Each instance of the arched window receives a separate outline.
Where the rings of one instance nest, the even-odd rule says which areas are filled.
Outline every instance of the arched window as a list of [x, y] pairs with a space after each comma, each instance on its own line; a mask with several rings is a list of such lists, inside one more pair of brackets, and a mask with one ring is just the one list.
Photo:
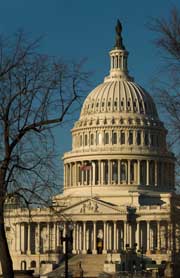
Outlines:
[[31, 261], [31, 265], [30, 263], [31, 268], [36, 268], [36, 261]]
[[40, 263], [41, 267], [43, 264], [46, 264], [46, 261], [41, 261]]
[[88, 142], [87, 138], [87, 134], [85, 134], [84, 141], [84, 145], [87, 146]]
[[104, 142], [105, 144], [109, 144], [109, 133], [105, 133], [105, 138]]
[[21, 270], [26, 270], [27, 268], [27, 266], [26, 261], [21, 261]]
[[117, 134], [118, 133], [114, 132], [112, 134], [112, 144], [117, 144]]
[[121, 131], [120, 138], [120, 144], [125, 144], [125, 132], [123, 131]]
[[93, 145], [94, 143], [94, 134], [91, 134], [90, 137], [90, 144]]

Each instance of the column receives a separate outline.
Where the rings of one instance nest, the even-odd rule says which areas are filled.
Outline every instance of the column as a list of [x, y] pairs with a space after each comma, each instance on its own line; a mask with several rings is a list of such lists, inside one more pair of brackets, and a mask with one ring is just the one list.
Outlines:
[[14, 223], [13, 226], [13, 234], [12, 247], [12, 251], [15, 252], [16, 252], [16, 223]]
[[[64, 227], [62, 235], [63, 235], [64, 238], [66, 235], [66, 226], [64, 222]], [[65, 254], [65, 248], [66, 250], [65, 244], [66, 244], [64, 240], [63, 242], [63, 254]]]
[[69, 166], [70, 168], [69, 164], [69, 162], [66, 167], [68, 168], [66, 168], [67, 182], [67, 186], [68, 188], [70, 184], [70, 180], [69, 177], [70, 179]]
[[93, 254], [97, 254], [96, 243], [96, 223], [94, 220], [93, 225], [93, 248], [92, 252]]
[[76, 223], [76, 253], [80, 252], [79, 251], [79, 225], [80, 224]]
[[37, 229], [36, 238], [37, 236], [36, 241], [36, 253], [39, 254], [40, 252], [40, 223], [37, 223], [37, 227], [36, 227]]
[[160, 250], [160, 223], [161, 222], [157, 221], [157, 250]]
[[66, 188], [66, 165], [64, 163], [64, 185]]
[[109, 240], [108, 238], [109, 244], [109, 248], [112, 252], [112, 247], [113, 249], [112, 244], [112, 226], [109, 222], [108, 230]]
[[83, 248], [82, 253], [85, 254], [87, 253], [86, 244], [86, 223], [84, 220], [83, 225]]
[[74, 165], [74, 184], [72, 185], [77, 186], [77, 162], [75, 162]]
[[107, 225], [106, 221], [104, 221], [103, 226], [103, 254], [106, 254], [107, 252]]
[[[83, 167], [81, 168], [80, 166], [81, 176], [81, 185], [84, 185], [84, 172]], [[84, 160], [81, 164], [82, 167], [84, 163]]]
[[173, 230], [172, 223], [170, 222], [167, 223], [168, 227], [168, 232], [167, 239], [168, 243], [167, 241], [167, 247], [168, 251], [171, 251], [173, 248]]
[[140, 185], [140, 160], [137, 160], [137, 185]]
[[109, 223], [107, 223], [106, 226], [106, 244], [107, 242], [106, 246], [107, 244], [107, 250], [109, 250]]
[[132, 247], [132, 224], [128, 223], [128, 239], [129, 247], [133, 248]]
[[69, 186], [72, 187], [72, 175], [73, 177], [72, 172], [72, 163], [70, 163], [70, 170], [69, 177], [70, 183], [69, 181]]
[[113, 226], [114, 234], [114, 245], [113, 250], [116, 254], [117, 250], [117, 225], [115, 220], [114, 222], [114, 228]]
[[73, 244], [72, 253], [75, 254], [76, 254], [77, 250], [76, 249], [76, 231], [77, 227], [75, 222], [73, 225]]
[[95, 166], [95, 162], [92, 162], [93, 175], [92, 180], [92, 184], [95, 185], [95, 168], [96, 170]]
[[104, 161], [101, 161], [101, 183], [103, 186], [104, 182]]
[[47, 228], [46, 226], [47, 232], [47, 250], [50, 250], [50, 223], [47, 223]]
[[24, 255], [25, 251], [25, 223], [21, 223], [20, 230], [21, 228], [21, 233], [20, 231], [21, 237], [21, 244], [20, 247], [21, 245], [21, 250]]
[[89, 170], [89, 185], [92, 185], [92, 163], [91, 161], [91, 166]]
[[87, 229], [86, 232], [86, 250], [89, 250], [90, 249], [89, 242], [89, 235], [90, 237], [89, 229]]
[[149, 253], [150, 249], [150, 223], [151, 222], [147, 221], [147, 250]]
[[27, 230], [27, 253], [30, 254], [31, 254], [31, 225], [29, 222], [27, 225], [28, 232]]
[[128, 160], [128, 185], [130, 185], [131, 181], [130, 182], [130, 178], [131, 174], [130, 176], [131, 166], [130, 168], [131, 164], [131, 160]]
[[149, 186], [149, 160], [147, 160], [146, 163], [146, 185]]
[[100, 186], [101, 182], [101, 162], [99, 159], [98, 164], [98, 183]]
[[140, 224], [140, 222], [137, 222], [136, 229], [136, 236], [137, 250], [139, 250], [140, 249], [139, 238]]
[[121, 175], [120, 172], [120, 165], [121, 161], [119, 159], [118, 161], [118, 182], [119, 186], [121, 182], [120, 175]]
[[21, 251], [21, 234], [20, 225], [22, 224], [18, 223], [16, 225], [16, 250], [19, 254]]
[[127, 239], [127, 221], [124, 221], [124, 251], [126, 249]]
[[53, 225], [54, 234], [53, 241], [53, 247], [54, 251], [56, 251], [57, 245], [57, 225], [55, 222]]
[[111, 183], [111, 162], [112, 161], [108, 160], [108, 185], [112, 184]]
[[57, 230], [56, 235], [57, 239], [56, 237], [57, 246], [60, 247], [60, 236], [59, 223], [57, 223], [56, 228]]
[[153, 225], [150, 225], [150, 251], [154, 249], [154, 244], [153, 231]]

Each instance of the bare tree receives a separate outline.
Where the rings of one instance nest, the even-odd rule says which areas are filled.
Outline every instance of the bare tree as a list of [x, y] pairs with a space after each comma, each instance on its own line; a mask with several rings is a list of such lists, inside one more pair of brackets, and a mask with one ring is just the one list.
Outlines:
[[[168, 137], [169, 143], [169, 147], [173, 149], [176, 153], [176, 187], [179, 187], [180, 177], [180, 107], [180, 11], [175, 6], [171, 11], [168, 19], [162, 18], [157, 18], [152, 20], [149, 25], [150, 29], [157, 35], [155, 42], [155, 44], [159, 50], [162, 58], [161, 70], [156, 79], [155, 85], [155, 89], [157, 100], [164, 113], [164, 118], [170, 132]], [[172, 230], [170, 235], [173, 239], [172, 257], [172, 261], [175, 266], [173, 269], [173, 277], [179, 277], [179, 255], [177, 249], [176, 243], [179, 239], [179, 228], [180, 224], [179, 211], [179, 197], [171, 202], [171, 212]]]
[[177, 175], [179, 171], [180, 160], [179, 162], [180, 152], [179, 144], [180, 142], [180, 11], [175, 6], [171, 11], [168, 19], [162, 18], [158, 18], [152, 19], [149, 24], [149, 28], [156, 34], [156, 38], [154, 42], [157, 48], [159, 49], [162, 60], [161, 69], [160, 73], [158, 73], [155, 83], [155, 88], [157, 100], [164, 113], [166, 125], [168, 126], [169, 131], [169, 146], [173, 148], [177, 155]]
[[79, 99], [88, 78], [88, 73], [82, 71], [82, 64], [64, 63], [44, 55], [37, 54], [38, 41], [28, 42], [22, 32], [18, 32], [13, 40], [6, 39], [0, 36], [0, 151], [1, 155], [0, 162], [0, 260], [2, 268], [3, 277], [14, 278], [12, 261], [9, 251], [5, 232], [4, 217], [4, 205], [7, 197], [16, 195], [22, 199], [24, 204], [29, 205], [35, 202], [39, 204], [43, 200], [42, 196], [48, 197], [48, 190], [53, 187], [54, 172], [53, 171], [53, 137], [52, 128], [63, 123], [65, 116], [72, 112], [72, 104]]

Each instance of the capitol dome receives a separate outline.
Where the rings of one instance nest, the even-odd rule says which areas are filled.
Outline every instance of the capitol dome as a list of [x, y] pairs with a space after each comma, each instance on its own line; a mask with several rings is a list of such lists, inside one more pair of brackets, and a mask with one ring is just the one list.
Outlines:
[[102, 195], [117, 194], [131, 190], [143, 190], [164, 191], [174, 189], [174, 156], [167, 150], [166, 138], [167, 132], [163, 124], [159, 119], [155, 104], [152, 98], [142, 87], [135, 83], [133, 78], [129, 75], [127, 64], [128, 53], [123, 44], [121, 35], [122, 27], [119, 21], [116, 27], [116, 40], [114, 48], [110, 52], [110, 72], [108, 76], [104, 78], [104, 82], [98, 86], [87, 96], [82, 107], [79, 120], [74, 125], [72, 132], [72, 151], [64, 154], [65, 193], [75, 195], [88, 195], [92, 189], [96, 196]]
[[123, 113], [143, 115], [151, 119], [158, 120], [158, 116], [156, 108], [154, 103], [150, 95], [141, 87], [134, 82], [129, 80], [125, 80], [119, 77], [120, 78], [113, 78], [109, 81], [110, 80], [105, 80], [105, 82], [96, 87], [88, 96], [85, 101], [82, 108], [81, 113], [80, 119], [86, 118], [96, 114], [99, 116], [103, 114], [119, 113], [119, 114]]

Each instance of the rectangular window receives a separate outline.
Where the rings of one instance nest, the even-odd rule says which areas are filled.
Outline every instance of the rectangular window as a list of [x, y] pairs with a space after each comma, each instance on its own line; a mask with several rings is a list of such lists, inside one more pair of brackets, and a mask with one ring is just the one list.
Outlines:
[[123, 131], [121, 131], [120, 138], [120, 144], [125, 144], [125, 132]]
[[133, 143], [133, 131], [129, 131], [129, 144], [132, 145]]
[[109, 144], [109, 134], [107, 133], [105, 133], [105, 144]]
[[144, 137], [145, 143], [145, 145], [148, 146], [149, 144], [149, 137], [147, 131], [145, 134], [145, 139]]
[[139, 130], [137, 133], [137, 145], [141, 145], [141, 132]]
[[114, 132], [112, 134], [112, 144], [117, 144], [117, 134], [118, 133]]

